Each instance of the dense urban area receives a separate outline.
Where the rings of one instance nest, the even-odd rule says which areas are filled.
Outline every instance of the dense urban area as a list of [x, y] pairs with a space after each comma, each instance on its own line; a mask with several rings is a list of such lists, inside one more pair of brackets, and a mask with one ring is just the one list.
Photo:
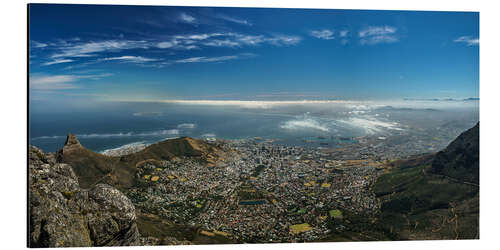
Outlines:
[[[139, 169], [136, 177], [139, 183], [136, 187], [128, 191], [127, 195], [141, 212], [157, 215], [175, 224], [201, 227], [200, 234], [207, 236], [221, 236], [241, 242], [295, 242], [320, 240], [333, 231], [341, 232], [349, 221], [344, 218], [346, 213], [364, 215], [371, 218], [381, 208], [370, 187], [377, 177], [384, 173], [384, 166], [392, 159], [435, 150], [448, 142], [433, 138], [424, 143], [421, 139], [411, 143], [405, 140], [400, 147], [390, 146], [389, 142], [397, 141], [398, 137], [367, 136], [356, 138], [336, 138], [340, 143], [338, 147], [324, 147], [288, 146], [258, 137], [249, 139], [233, 140], [212, 139], [207, 141], [226, 153], [223, 158], [215, 154], [208, 155], [207, 162], [201, 162], [190, 158], [182, 157], [169, 161], [147, 161], [139, 165]], [[321, 136], [318, 141], [325, 140]]]
[[[453, 130], [445, 130], [441, 133], [408, 135], [403, 140], [404, 135], [375, 135], [359, 137], [323, 137], [307, 138], [306, 145], [285, 145], [276, 140], [259, 137], [227, 140], [216, 138], [195, 139], [184, 137], [166, 140], [150, 145], [98, 153], [86, 149], [73, 134], [68, 135], [64, 148], [54, 153], [44, 153], [35, 147], [30, 147], [31, 218], [30, 241], [33, 246], [154, 245], [339, 241], [422, 239], [478, 239], [478, 124], [450, 143]], [[74, 228], [74, 232], [68, 236], [56, 234], [64, 228]], [[464, 160], [458, 163], [448, 160], [457, 157]], [[463, 167], [461, 162], [472, 162]], [[56, 209], [55, 213], [46, 211]]]

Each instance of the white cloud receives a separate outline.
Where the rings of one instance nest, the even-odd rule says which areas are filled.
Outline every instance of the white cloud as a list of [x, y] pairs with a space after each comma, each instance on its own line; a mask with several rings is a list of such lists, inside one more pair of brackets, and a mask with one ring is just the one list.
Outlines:
[[[119, 52], [124, 50], [157, 48], [164, 49], [185, 50], [200, 49], [203, 47], [231, 47], [256, 46], [266, 44], [277, 46], [286, 46], [299, 44], [302, 39], [301, 37], [290, 35], [249, 35], [229, 32], [227, 33], [207, 33], [183, 35], [176, 35], [162, 41], [154, 40], [147, 41], [143, 40], [115, 40], [93, 41], [83, 42], [79, 40], [63, 40], [51, 47], [55, 52], [49, 57], [53, 60], [42, 64], [45, 65], [72, 62], [77, 58], [90, 57], [98, 57], [101, 53], [108, 52]], [[135, 62], [151, 62], [153, 59], [141, 57], [123, 56], [118, 57], [111, 57], [97, 60], [97, 61], [116, 60]]]
[[212, 37], [220, 36], [223, 34], [217, 33], [207, 33], [203, 34], [182, 35], [178, 35], [174, 36], [169, 40], [156, 43], [156, 47], [163, 49], [178, 49], [185, 50], [198, 49], [201, 41], [207, 40], [208, 39]]
[[263, 35], [246, 35], [234, 34], [235, 40], [238, 43], [244, 45], [258, 45], [266, 41]]
[[360, 42], [363, 45], [373, 45], [381, 43], [394, 43], [399, 41], [399, 38], [392, 36], [381, 35], [379, 36], [375, 36], [364, 39], [361, 39]]
[[215, 39], [214, 40], [208, 41], [202, 44], [206, 46], [217, 47], [240, 47], [240, 43], [227, 39], [223, 40]]
[[219, 14], [217, 17], [226, 21], [227, 21], [243, 25], [252, 26], [252, 23], [246, 20], [240, 19], [238, 18], [225, 15]]
[[238, 56], [233, 55], [231, 56], [210, 57], [194, 57], [183, 59], [177, 60], [174, 62], [179, 63], [192, 63], [211, 62], [217, 62], [231, 60], [238, 59]]
[[184, 124], [180, 124], [176, 127], [179, 129], [194, 129], [196, 126], [196, 124], [190, 123], [182, 123]]
[[[185, 50], [202, 49], [205, 47], [216, 47], [239, 48], [250, 46], [270, 45], [275, 46], [290, 46], [297, 45], [303, 39], [299, 36], [278, 34], [266, 35], [252, 35], [230, 32], [224, 33], [207, 33], [174, 35], [162, 40], [155, 39], [147, 40], [121, 40], [117, 39], [97, 41], [83, 41], [78, 39], [60, 40], [58, 42], [47, 45], [53, 53], [41, 65], [49, 65], [73, 62], [78, 62], [66, 68], [71, 69], [80, 67], [95, 63], [106, 61], [113, 61], [132, 62], [144, 66], [160, 66], [173, 63], [173, 61], [168, 62], [158, 59], [127, 55], [102, 58], [103, 53], [115, 52], [121, 52], [127, 50], [131, 50], [156, 48], [170, 50]], [[204, 58], [197, 59], [203, 62], [220, 61], [234, 59], [234, 57]], [[79, 58], [95, 57], [96, 59], [78, 63]], [[145, 63], [157, 61], [153, 65]], [[32, 58], [37, 55], [31, 55]]]
[[304, 117], [304, 118], [292, 120], [288, 121], [281, 125], [280, 124], [280, 128], [288, 130], [318, 130], [324, 132], [329, 132], [329, 128], [326, 125], [322, 124], [315, 119], [311, 118]]
[[396, 28], [388, 26], [371, 26], [367, 28], [360, 31], [359, 32], [359, 36], [362, 37], [370, 36], [383, 35], [394, 34], [397, 30]]
[[255, 57], [256, 55], [252, 53], [239, 53], [241, 54], [225, 56], [213, 57], [203, 57], [205, 56], [197, 57], [193, 57], [166, 62], [169, 64], [176, 63], [200, 63], [215, 62], [219, 62], [238, 59], [242, 59]]
[[228, 33], [208, 33], [202, 34], [180, 35], [174, 36], [169, 40], [156, 43], [156, 47], [164, 49], [196, 49], [202, 46], [217, 47], [232, 47], [255, 46], [263, 44], [268, 44], [276, 46], [296, 45], [301, 41], [301, 37], [288, 35], [275, 35], [271, 36], [257, 35], [248, 35], [230, 32]]
[[[313, 100], [291, 101], [253, 101], [231, 100], [149, 100], [154, 102], [169, 103], [180, 104], [197, 105], [220, 106], [234, 106], [246, 108], [266, 109], [278, 106], [297, 105], [319, 105], [323, 104], [332, 105], [338, 104], [341, 105], [355, 103], [360, 103], [355, 101], [331, 100]], [[146, 100], [140, 100], [143, 101], [148, 101]]]
[[91, 42], [78, 43], [70, 44], [65, 46], [61, 46], [59, 53], [52, 55], [53, 58], [66, 57], [86, 57], [95, 56], [95, 53], [110, 51], [119, 51], [127, 49], [135, 49], [139, 48], [146, 49], [151, 46], [145, 41], [121, 40], [106, 40], [98, 42], [89, 41]]
[[170, 42], [166, 41], [167, 42], [161, 42], [157, 43], [157, 47], [163, 49], [171, 48], [175, 46], [176, 44], [174, 42]]
[[479, 38], [474, 38], [470, 36], [462, 36], [452, 41], [459, 43], [465, 43], [469, 46], [475, 46], [479, 45]]
[[295, 45], [299, 43], [302, 39], [301, 37], [297, 36], [279, 35], [269, 38], [267, 38], [266, 41], [276, 46], [289, 45]]
[[118, 61], [127, 62], [140, 63], [149, 62], [158, 61], [158, 59], [142, 57], [143, 56], [119, 56], [121, 57], [116, 57], [104, 58], [100, 60], [107, 61]]
[[336, 38], [332, 35], [335, 33], [331, 30], [325, 29], [323, 30], [318, 30], [312, 31], [310, 32], [311, 36], [315, 37], [319, 39], [329, 40], [334, 39]]
[[51, 76], [36, 76], [30, 77], [29, 83], [31, 89], [46, 90], [66, 89], [70, 89], [79, 88], [75, 85], [71, 83], [75, 81], [78, 79], [74, 76], [70, 75], [55, 75]]
[[30, 89], [39, 90], [55, 90], [72, 89], [79, 88], [79, 86], [73, 83], [81, 79], [85, 79], [98, 80], [104, 77], [106, 77], [113, 75], [109, 73], [101, 73], [103, 74], [81, 75], [42, 75], [30, 76], [29, 81]]
[[196, 23], [196, 18], [192, 16], [185, 13], [181, 13], [179, 17], [180, 21], [187, 23], [193, 24], [191, 23]]
[[200, 34], [182, 35], [178, 35], [174, 36], [175, 39], [186, 40], [204, 40], [212, 37], [225, 35], [221, 33], [206, 33], [204, 34]]
[[69, 59], [55, 59], [55, 60], [44, 63], [42, 65], [46, 66], [56, 64], [65, 63], [72, 62], [75, 60]]
[[337, 120], [340, 122], [348, 125], [351, 126], [363, 129], [367, 134], [375, 134], [380, 132], [384, 130], [385, 129], [396, 130], [400, 131], [403, 130], [400, 126], [400, 124], [396, 122], [383, 121], [376, 119], [373, 117], [362, 118], [360, 117], [351, 117], [351, 118], [343, 120]]
[[399, 37], [396, 34], [397, 28], [389, 26], [371, 26], [359, 31], [360, 43], [363, 45], [373, 45], [381, 43], [394, 43], [399, 41]]
[[43, 48], [48, 46], [48, 44], [39, 42], [32, 40], [31, 39], [30, 44], [31, 48]]
[[342, 37], [346, 37], [349, 33], [349, 31], [347, 30], [343, 30], [339, 32], [339, 36]]

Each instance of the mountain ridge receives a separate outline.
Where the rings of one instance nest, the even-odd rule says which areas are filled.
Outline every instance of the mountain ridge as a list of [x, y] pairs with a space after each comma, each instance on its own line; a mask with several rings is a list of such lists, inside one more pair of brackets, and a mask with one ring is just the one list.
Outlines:
[[457, 239], [479, 239], [479, 122], [474, 127], [462, 133], [444, 149], [434, 155], [426, 155], [413, 158], [407, 161], [399, 161], [390, 172], [379, 177], [373, 186], [373, 190], [380, 203], [380, 212], [376, 225], [394, 240]]
[[65, 145], [55, 153], [57, 162], [70, 164], [78, 177], [81, 186], [87, 188], [99, 182], [107, 183], [118, 188], [128, 188], [132, 186], [134, 182], [134, 177], [137, 169], [136, 165], [143, 161], [155, 161], [170, 160], [176, 157], [188, 157], [197, 159], [206, 162], [212, 162], [212, 159], [217, 159], [220, 155], [221, 151], [215, 146], [200, 140], [187, 137], [183, 137], [161, 141], [150, 145], [143, 149], [137, 152], [121, 156], [109, 156], [95, 152], [86, 148], [80, 143], [75, 135], [70, 133], [67, 137]]

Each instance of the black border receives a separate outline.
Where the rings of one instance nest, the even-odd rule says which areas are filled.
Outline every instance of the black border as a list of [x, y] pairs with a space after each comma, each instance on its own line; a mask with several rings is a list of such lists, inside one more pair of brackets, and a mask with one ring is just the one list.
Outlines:
[[29, 123], [30, 115], [29, 109], [30, 99], [29, 86], [30, 64], [29, 65], [30, 57], [30, 51], [29, 47], [30, 41], [30, 6], [29, 2], [26, 6], [27, 20], [27, 34], [26, 47], [27, 51], [26, 58], [27, 56], [26, 65], [27, 75], [26, 79], [27, 107], [27, 128], [26, 126], [27, 132], [27, 142], [26, 155], [27, 157], [26, 166], [27, 172], [26, 170], [27, 180], [26, 184], [27, 186], [26, 195], [27, 199], [26, 202], [27, 206], [27, 210], [26, 225], [27, 223], [26, 232], [26, 246], [31, 249], [30, 242], [30, 207], [29, 200], [30, 202], [29, 191], [29, 156], [30, 140], [29, 142], [30, 134], [30, 121]]

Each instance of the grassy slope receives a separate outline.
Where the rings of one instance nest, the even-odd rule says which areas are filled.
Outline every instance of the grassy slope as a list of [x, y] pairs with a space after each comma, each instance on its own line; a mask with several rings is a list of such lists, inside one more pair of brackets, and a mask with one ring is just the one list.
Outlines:
[[479, 190], [477, 186], [457, 182], [448, 178], [427, 173], [430, 166], [426, 165], [410, 168], [398, 168], [380, 177], [372, 189], [380, 200], [381, 210], [377, 223], [379, 227], [391, 233], [395, 239], [471, 239], [478, 238], [479, 196]]
[[381, 209], [377, 224], [379, 228], [385, 229], [394, 239], [479, 239], [479, 124], [463, 133], [444, 150], [438, 153], [432, 158], [427, 157], [415, 158], [408, 161], [400, 161], [391, 172], [379, 177], [372, 189], [380, 201]]
[[178, 156], [183, 156], [199, 158], [203, 155], [209, 152], [216, 152], [213, 146], [201, 141], [187, 137], [168, 140], [153, 144], [138, 152], [120, 157], [110, 157], [92, 151], [83, 147], [74, 147], [69, 150], [61, 150], [58, 154], [58, 161], [72, 165], [73, 168], [79, 179], [80, 184], [83, 188], [87, 188], [99, 182], [110, 184], [122, 190], [131, 187], [134, 183], [136, 168], [136, 164], [145, 160], [166, 160]]

